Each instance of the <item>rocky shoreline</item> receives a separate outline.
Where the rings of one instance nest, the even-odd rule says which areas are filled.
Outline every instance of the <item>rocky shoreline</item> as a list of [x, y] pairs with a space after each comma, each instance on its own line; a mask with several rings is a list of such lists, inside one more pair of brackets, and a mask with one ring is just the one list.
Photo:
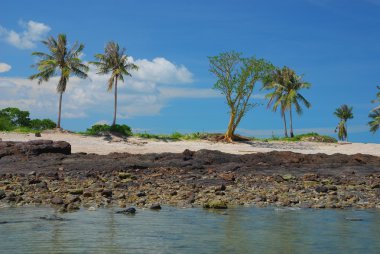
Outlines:
[[244, 205], [264, 207], [268, 206], [314, 208], [380, 208], [380, 157], [361, 154], [351, 155], [336, 154], [332, 155], [319, 154], [309, 155], [287, 152], [274, 152], [240, 155], [227, 154], [218, 151], [202, 150], [195, 152], [186, 150], [182, 153], [141, 154], [115, 153], [103, 155], [79, 153], [71, 154], [70, 143], [41, 140], [26, 142], [0, 142], [0, 206], [50, 205], [64, 212], [77, 210], [83, 207], [117, 206], [121, 208], [132, 206], [154, 208], [159, 209], [160, 205], [188, 207], [223, 208]]

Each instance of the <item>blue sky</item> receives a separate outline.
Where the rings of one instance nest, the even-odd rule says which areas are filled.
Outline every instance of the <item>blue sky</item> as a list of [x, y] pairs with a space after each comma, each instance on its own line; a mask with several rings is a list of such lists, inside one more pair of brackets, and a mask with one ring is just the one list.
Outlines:
[[[163, 1], [64, 1], [62, 5], [52, 1], [3, 0], [1, 4], [0, 27], [0, 107], [13, 106], [29, 110], [33, 117], [49, 117], [56, 121], [58, 96], [55, 92], [56, 79], [39, 86], [34, 82], [28, 81], [27, 77], [35, 72], [31, 67], [34, 62], [30, 52], [45, 50], [40, 41], [48, 36], [66, 32], [69, 42], [79, 41], [85, 44], [83, 60], [92, 61], [94, 54], [102, 52], [107, 41], [114, 40], [127, 49], [127, 53], [140, 68], [120, 89], [118, 122], [127, 124], [137, 131], [146, 131], [154, 133], [189, 132], [199, 131], [224, 132], [228, 122], [228, 109], [222, 96], [212, 89], [215, 79], [209, 71], [208, 57], [230, 50], [242, 52], [246, 56], [255, 56], [266, 59], [277, 66], [287, 65], [300, 74], [304, 74], [304, 79], [312, 84], [312, 88], [302, 93], [312, 104], [312, 108], [304, 111], [303, 115], [294, 119], [296, 134], [311, 131], [332, 135], [338, 120], [333, 114], [334, 109], [344, 103], [354, 107], [354, 119], [349, 121], [349, 140], [380, 143], [380, 132], [374, 135], [368, 132], [368, 112], [376, 106], [370, 102], [375, 97], [376, 87], [380, 82], [380, 0], [349, 0], [227, 1], [221, 0]], [[106, 76], [98, 77], [92, 69], [89, 80], [70, 79], [63, 101], [63, 113], [62, 126], [67, 129], [82, 130], [97, 122], [111, 122], [113, 113], [113, 94], [106, 91]], [[243, 134], [260, 137], [283, 134], [280, 113], [274, 113], [266, 109], [262, 93], [259, 89], [261, 85], [257, 84], [254, 100], [263, 105], [251, 111], [241, 123], [238, 131]]]

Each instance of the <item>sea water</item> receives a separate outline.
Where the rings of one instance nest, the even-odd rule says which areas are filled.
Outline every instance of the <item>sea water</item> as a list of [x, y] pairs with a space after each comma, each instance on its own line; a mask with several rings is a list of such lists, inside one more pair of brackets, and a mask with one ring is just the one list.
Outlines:
[[239, 208], [220, 211], [195, 208], [184, 209], [169, 207], [164, 207], [159, 211], [137, 209], [135, 215], [115, 214], [122, 209], [114, 208], [100, 208], [94, 211], [83, 209], [77, 212], [61, 214], [50, 208], [0, 208], [0, 253], [362, 253], [380, 253], [380, 210], [325, 210], [303, 209], [249, 208]]

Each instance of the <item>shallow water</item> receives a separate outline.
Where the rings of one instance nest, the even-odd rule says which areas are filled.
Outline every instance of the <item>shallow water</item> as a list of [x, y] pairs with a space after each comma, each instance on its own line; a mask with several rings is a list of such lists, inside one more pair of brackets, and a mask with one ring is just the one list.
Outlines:
[[[49, 208], [0, 208], [0, 253], [380, 253], [380, 210], [323, 210], [301, 209], [297, 210], [268, 208], [245, 208], [229, 209], [225, 211], [211, 211], [200, 209], [181, 209], [169, 207], [163, 207], [162, 211], [140, 210], [134, 215], [115, 214], [119, 209], [99, 209], [95, 211], [80, 210], [80, 212], [60, 214]], [[54, 214], [65, 220], [45, 220], [38, 217], [46, 217], [51, 218]]]

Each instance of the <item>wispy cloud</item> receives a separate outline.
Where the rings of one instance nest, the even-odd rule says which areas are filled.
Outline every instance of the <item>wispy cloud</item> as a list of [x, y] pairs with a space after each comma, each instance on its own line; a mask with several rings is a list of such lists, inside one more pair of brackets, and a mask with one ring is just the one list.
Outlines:
[[11, 66], [9, 64], [3, 63], [0, 62], [0, 73], [9, 72], [7, 71], [11, 70]]
[[[119, 82], [118, 99], [118, 115], [122, 118], [128, 118], [138, 116], [159, 115], [162, 109], [167, 107], [169, 100], [175, 98], [210, 98], [219, 96], [216, 92], [210, 89], [205, 89], [195, 88], [182, 85], [191, 83], [193, 74], [184, 66], [175, 64], [162, 57], [151, 60], [142, 60], [138, 59], [133, 61], [140, 67], [138, 72], [133, 72], [131, 77], [126, 78], [124, 83]], [[12, 106], [28, 110], [39, 116], [50, 117], [56, 117], [58, 98], [56, 91], [56, 86], [58, 82], [58, 77], [51, 78], [49, 82], [38, 85], [36, 81], [32, 81], [26, 78], [8, 77], [2, 77], [0, 80], [0, 108]], [[113, 108], [113, 93], [107, 92], [107, 81], [110, 75], [97, 75], [95, 69], [91, 68], [89, 74], [89, 78], [85, 80], [74, 77], [70, 78], [67, 89], [63, 97], [63, 107], [62, 112], [64, 118], [81, 118], [94, 115], [100, 112], [112, 112]]]
[[19, 24], [24, 30], [20, 32], [17, 32], [13, 30], [9, 30], [6, 28], [0, 25], [0, 39], [5, 41], [11, 45], [21, 49], [30, 49], [36, 47], [36, 42], [42, 40], [47, 34], [51, 29], [50, 27], [43, 23], [37, 22], [31, 20], [27, 22], [20, 21]]

